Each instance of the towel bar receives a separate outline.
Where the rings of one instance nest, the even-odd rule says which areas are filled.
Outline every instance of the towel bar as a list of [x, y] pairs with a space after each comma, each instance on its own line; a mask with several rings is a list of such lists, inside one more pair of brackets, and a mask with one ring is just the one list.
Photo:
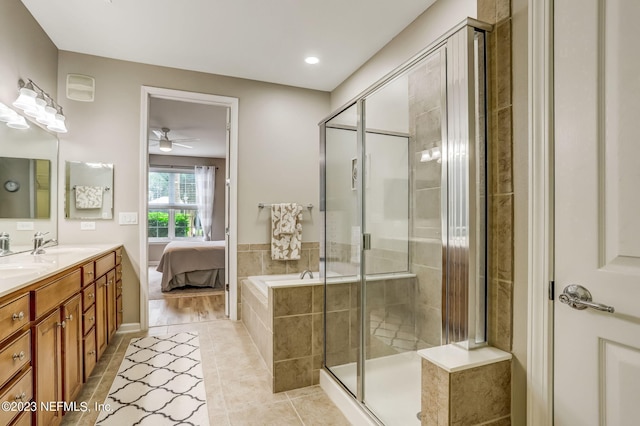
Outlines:
[[[258, 208], [262, 209], [263, 208], [267, 207], [271, 207], [272, 205], [273, 204], [265, 203], [258, 203]], [[304, 206], [302, 207], [305, 207], [310, 210], [313, 208], [313, 204], [310, 203]]]
[[[104, 191], [110, 191], [110, 187], [106, 187], [105, 186]], [[76, 186], [75, 184], [72, 188], [72, 190], [76, 190]]]

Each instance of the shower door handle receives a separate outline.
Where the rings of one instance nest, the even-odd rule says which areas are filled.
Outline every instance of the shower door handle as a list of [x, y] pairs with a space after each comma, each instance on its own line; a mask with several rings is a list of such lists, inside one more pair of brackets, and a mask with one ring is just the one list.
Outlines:
[[371, 234], [369, 233], [363, 233], [363, 250], [371, 250]]

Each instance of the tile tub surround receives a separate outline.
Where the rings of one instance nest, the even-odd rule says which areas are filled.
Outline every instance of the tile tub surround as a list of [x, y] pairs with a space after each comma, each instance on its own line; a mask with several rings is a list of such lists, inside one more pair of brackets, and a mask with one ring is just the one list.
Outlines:
[[486, 347], [469, 351], [451, 344], [418, 352], [422, 357], [422, 381], [421, 422], [423, 426], [510, 424], [511, 392], [511, 354], [492, 347]]
[[[269, 286], [267, 296], [248, 278], [242, 282], [243, 320], [267, 366], [272, 377], [273, 391], [278, 392], [317, 384], [322, 366], [324, 338], [324, 285], [316, 282], [298, 286]], [[415, 291], [415, 277], [405, 274], [398, 276], [379, 277], [367, 283], [370, 298], [367, 318], [367, 357], [371, 359], [415, 350], [427, 346], [416, 337], [412, 298]], [[327, 293], [327, 314], [328, 342], [327, 365], [332, 366], [354, 362], [357, 354], [359, 314], [358, 303], [358, 285], [349, 278], [340, 278], [341, 282], [328, 284]]]
[[237, 269], [238, 297], [238, 318], [242, 318], [241, 308], [242, 310], [242, 281], [249, 276], [298, 273], [307, 270], [319, 271], [319, 242], [303, 242], [301, 247], [301, 257], [299, 260], [285, 261], [271, 259], [271, 247], [270, 243], [237, 244]]

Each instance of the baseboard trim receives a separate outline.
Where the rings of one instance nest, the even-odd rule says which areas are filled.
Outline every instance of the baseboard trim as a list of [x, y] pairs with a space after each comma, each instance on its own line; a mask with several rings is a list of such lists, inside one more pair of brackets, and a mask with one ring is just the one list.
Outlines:
[[123, 323], [120, 327], [117, 332], [117, 334], [121, 334], [137, 332], [141, 331], [141, 324], [139, 323]]

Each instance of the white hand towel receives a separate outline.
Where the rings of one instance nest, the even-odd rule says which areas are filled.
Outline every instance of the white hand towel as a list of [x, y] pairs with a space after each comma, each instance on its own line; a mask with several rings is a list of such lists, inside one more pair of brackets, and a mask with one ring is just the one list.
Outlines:
[[76, 209], [95, 209], [102, 208], [103, 198], [103, 194], [104, 188], [100, 186], [82, 186], [78, 185], [75, 187], [75, 191]]

